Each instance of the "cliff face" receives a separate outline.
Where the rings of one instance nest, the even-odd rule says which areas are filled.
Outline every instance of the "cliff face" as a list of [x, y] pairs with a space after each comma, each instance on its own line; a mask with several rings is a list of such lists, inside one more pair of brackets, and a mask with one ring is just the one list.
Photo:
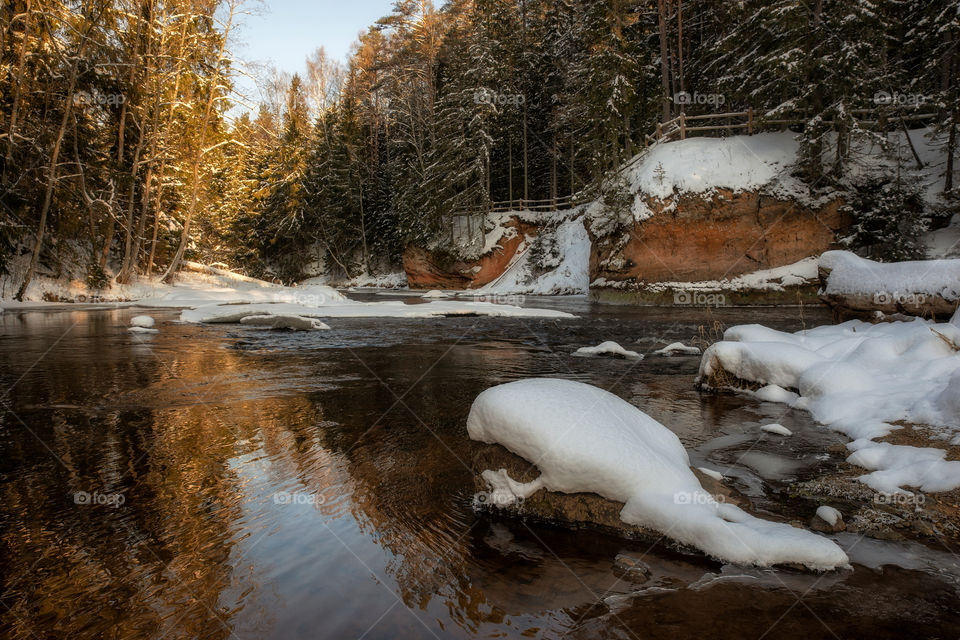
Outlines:
[[503, 225], [508, 231], [492, 250], [474, 260], [464, 260], [453, 258], [412, 245], [406, 249], [403, 256], [403, 266], [411, 289], [472, 289], [480, 287], [493, 281], [503, 273], [527, 239], [535, 237], [540, 229], [536, 226], [513, 217]]
[[655, 282], [716, 280], [793, 263], [834, 247], [839, 232], [850, 227], [852, 220], [840, 210], [842, 201], [835, 200], [816, 210], [804, 207], [792, 202], [750, 191], [734, 192], [727, 189], [717, 189], [709, 194], [676, 194], [663, 200], [649, 197], [646, 203], [653, 215], [633, 225], [626, 233], [602, 237], [591, 236], [590, 279], [604, 278], [609, 281]]

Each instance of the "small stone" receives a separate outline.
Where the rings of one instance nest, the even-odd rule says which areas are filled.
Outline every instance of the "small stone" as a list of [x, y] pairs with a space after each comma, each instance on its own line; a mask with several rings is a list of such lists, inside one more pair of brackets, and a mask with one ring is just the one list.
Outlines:
[[632, 581], [637, 582], [645, 582], [651, 577], [652, 572], [649, 566], [640, 560], [627, 554], [620, 553], [616, 556], [614, 566], [619, 570], [627, 574]]
[[813, 518], [810, 525], [811, 529], [817, 531], [831, 533], [845, 531], [846, 527], [841, 514], [838, 510], [828, 506], [822, 506], [817, 509], [816, 515]]

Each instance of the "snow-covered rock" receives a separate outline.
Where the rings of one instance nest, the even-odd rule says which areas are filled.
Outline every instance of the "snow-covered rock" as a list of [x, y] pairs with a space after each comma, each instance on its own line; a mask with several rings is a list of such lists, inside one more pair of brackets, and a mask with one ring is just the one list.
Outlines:
[[127, 330], [133, 333], [156, 333], [159, 331], [154, 328], [155, 321], [153, 317], [145, 315], [139, 315], [132, 318], [130, 322], [131, 326]]
[[728, 328], [723, 339], [704, 351], [697, 383], [707, 386], [724, 383], [725, 373], [745, 381], [766, 385], [754, 393], [762, 399], [808, 410], [817, 421], [852, 438], [850, 462], [872, 471], [859, 479], [879, 491], [898, 492], [909, 486], [929, 491], [939, 491], [960, 487], [960, 461], [946, 461], [945, 450], [872, 442], [898, 428], [900, 422], [928, 425], [947, 441], [960, 435], [960, 337], [960, 328], [953, 324], [919, 320], [872, 324], [854, 320], [838, 325], [824, 326], [791, 334], [752, 324]]
[[811, 529], [830, 533], [844, 531], [846, 527], [841, 514], [837, 509], [824, 505], [818, 508], [811, 523]]
[[315, 318], [310, 318], [296, 315], [280, 314], [273, 315], [255, 315], [244, 317], [240, 319], [240, 324], [275, 329], [308, 330], [320, 330], [331, 329], [328, 325]]
[[503, 470], [488, 469], [483, 475], [498, 501], [528, 497], [541, 488], [566, 493], [589, 492], [624, 503], [620, 516], [624, 522], [650, 528], [726, 562], [767, 566], [782, 563], [799, 563], [813, 569], [825, 570], [847, 565], [846, 554], [830, 540], [786, 524], [770, 522], [751, 516], [732, 504], [718, 503], [701, 485], [690, 468], [687, 453], [674, 433], [619, 397], [587, 384], [557, 379], [529, 379], [500, 385], [480, 393], [471, 408], [466, 427], [472, 440], [499, 444], [536, 465], [542, 475], [523, 484], [514, 480]]
[[586, 356], [603, 355], [609, 355], [623, 357], [629, 359], [642, 359], [643, 355], [637, 352], [625, 349], [617, 343], [612, 341], [605, 341], [596, 346], [590, 347], [581, 347], [574, 352], [574, 355]]
[[692, 355], [698, 355], [702, 352], [698, 347], [685, 345], [680, 342], [675, 342], [653, 352], [655, 354], [669, 356], [677, 354]]
[[771, 424], [763, 425], [761, 428], [762, 431], [778, 435], [785, 436], [792, 436], [792, 431], [780, 424], [776, 423]]

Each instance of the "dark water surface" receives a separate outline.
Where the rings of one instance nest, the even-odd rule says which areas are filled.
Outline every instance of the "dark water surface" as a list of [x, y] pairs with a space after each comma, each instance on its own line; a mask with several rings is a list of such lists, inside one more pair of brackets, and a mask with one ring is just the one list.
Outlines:
[[[716, 326], [755, 322], [790, 330], [830, 322], [821, 309], [684, 309], [597, 307], [577, 298], [529, 302], [563, 308], [581, 316], [573, 321], [484, 318], [330, 320], [331, 332], [291, 333], [177, 324], [175, 311], [152, 311], [161, 332], [141, 336], [125, 330], [136, 310], [6, 312], [0, 322], [0, 636], [14, 638], [443, 638], [486, 637], [681, 638], [960, 637], [960, 562], [950, 549], [880, 542], [845, 533], [837, 538], [854, 562], [853, 570], [826, 574], [737, 568], [647, 544], [475, 514], [466, 417], [474, 396], [491, 385], [532, 376], [558, 376], [597, 384], [631, 401], [676, 432], [691, 451], [692, 462], [721, 470], [770, 518], [808, 520], [814, 508], [783, 491], [788, 483], [828, 469], [844, 456], [823, 453], [842, 439], [813, 425], [807, 415], [742, 397], [700, 395], [692, 386], [700, 358], [649, 356], [641, 362], [571, 356], [575, 348], [610, 339], [646, 354], [668, 343], [709, 336]], [[649, 581], [630, 577], [614, 561], [619, 553], [642, 559], [652, 569]], [[760, 435], [759, 425], [778, 420], [796, 433], [792, 439]]]

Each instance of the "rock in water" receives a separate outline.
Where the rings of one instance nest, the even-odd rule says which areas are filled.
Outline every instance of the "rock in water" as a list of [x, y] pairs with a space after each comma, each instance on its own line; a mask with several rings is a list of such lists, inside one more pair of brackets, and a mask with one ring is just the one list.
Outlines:
[[722, 561], [763, 566], [795, 562], [820, 571], [848, 565], [846, 554], [832, 541], [801, 529], [756, 518], [732, 504], [721, 503], [705, 490], [689, 467], [688, 455], [680, 441], [671, 431], [619, 397], [584, 383], [554, 379], [528, 379], [493, 387], [480, 394], [471, 408], [466, 427], [472, 440], [500, 444], [536, 467], [541, 475], [529, 480], [517, 480], [505, 469], [486, 469], [482, 475], [488, 486], [492, 505], [510, 504], [529, 498], [542, 488], [553, 492], [594, 494], [623, 504], [618, 518], [630, 525], [659, 532], [684, 545], [694, 547]]

